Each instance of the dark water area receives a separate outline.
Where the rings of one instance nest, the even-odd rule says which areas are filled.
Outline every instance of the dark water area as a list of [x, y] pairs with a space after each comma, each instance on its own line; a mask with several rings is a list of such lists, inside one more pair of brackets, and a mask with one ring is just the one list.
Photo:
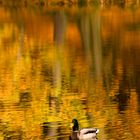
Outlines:
[[140, 139], [140, 53], [140, 9], [138, 5], [128, 6], [121, 6], [115, 5], [113, 6], [98, 6], [80, 7], [74, 6], [70, 7], [52, 8], [22, 7], [18, 8], [6, 7], [0, 7], [0, 140], [50, 140], [68, 140], [71, 131], [70, 124], [73, 118], [77, 118], [81, 128], [88, 127], [94, 127], [99, 128], [98, 140], [136, 140]]

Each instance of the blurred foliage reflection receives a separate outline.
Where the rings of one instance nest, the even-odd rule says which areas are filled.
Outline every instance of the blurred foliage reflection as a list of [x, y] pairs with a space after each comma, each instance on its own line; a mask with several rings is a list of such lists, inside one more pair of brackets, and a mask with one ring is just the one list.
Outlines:
[[140, 139], [140, 88], [140, 65], [139, 61], [140, 51], [140, 9], [136, 7], [134, 9], [126, 8], [124, 9], [114, 6], [107, 8], [102, 7], [83, 8], [79, 9], [75, 7], [61, 9], [43, 9], [17, 8], [13, 9], [0, 7], [0, 138], [5, 140], [14, 139], [18, 140], [25, 139], [27, 140], [32, 139], [68, 139], [68, 135], [70, 131], [69, 125], [74, 117], [78, 118], [81, 127], [97, 127], [100, 129], [99, 140], [113, 140], [122, 139], [127, 140]]

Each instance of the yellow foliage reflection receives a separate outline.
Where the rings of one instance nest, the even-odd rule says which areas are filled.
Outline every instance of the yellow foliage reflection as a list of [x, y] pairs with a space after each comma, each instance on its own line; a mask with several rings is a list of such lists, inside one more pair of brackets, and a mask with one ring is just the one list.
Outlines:
[[66, 8], [62, 10], [58, 9], [40, 10], [27, 8], [15, 9], [10, 9], [0, 8], [0, 131], [0, 139], [57, 139], [60, 137], [66, 137], [62, 139], [67, 139], [70, 132], [69, 124], [73, 118], [78, 118], [81, 127], [98, 127], [100, 130], [99, 139], [104, 140], [109, 139], [113, 140], [120, 139], [131, 140], [140, 138], [139, 134], [140, 130], [139, 109], [140, 104], [139, 93], [140, 89], [139, 84], [140, 82], [139, 77], [140, 69], [139, 71], [140, 39], [140, 9], [133, 10], [127, 9], [122, 9], [116, 6], [108, 8], [94, 8], [89, 10], [85, 8], [71, 10]]

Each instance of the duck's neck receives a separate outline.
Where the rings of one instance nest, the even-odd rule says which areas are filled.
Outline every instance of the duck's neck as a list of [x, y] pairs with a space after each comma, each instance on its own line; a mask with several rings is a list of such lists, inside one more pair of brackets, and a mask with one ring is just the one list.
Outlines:
[[78, 131], [79, 129], [79, 125], [76, 125], [76, 123], [73, 127], [73, 131]]

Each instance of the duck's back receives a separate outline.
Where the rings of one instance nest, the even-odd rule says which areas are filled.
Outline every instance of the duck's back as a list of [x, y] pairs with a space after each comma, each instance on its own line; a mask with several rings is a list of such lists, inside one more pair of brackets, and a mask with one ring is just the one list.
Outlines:
[[85, 129], [81, 129], [80, 132], [81, 135], [91, 133], [96, 133], [96, 134], [100, 131], [98, 129], [94, 128], [83, 128]]
[[93, 138], [91, 139], [96, 138], [96, 136], [99, 131], [98, 129], [94, 128], [88, 128], [86, 129], [82, 129], [80, 130], [79, 139], [90, 139]]

